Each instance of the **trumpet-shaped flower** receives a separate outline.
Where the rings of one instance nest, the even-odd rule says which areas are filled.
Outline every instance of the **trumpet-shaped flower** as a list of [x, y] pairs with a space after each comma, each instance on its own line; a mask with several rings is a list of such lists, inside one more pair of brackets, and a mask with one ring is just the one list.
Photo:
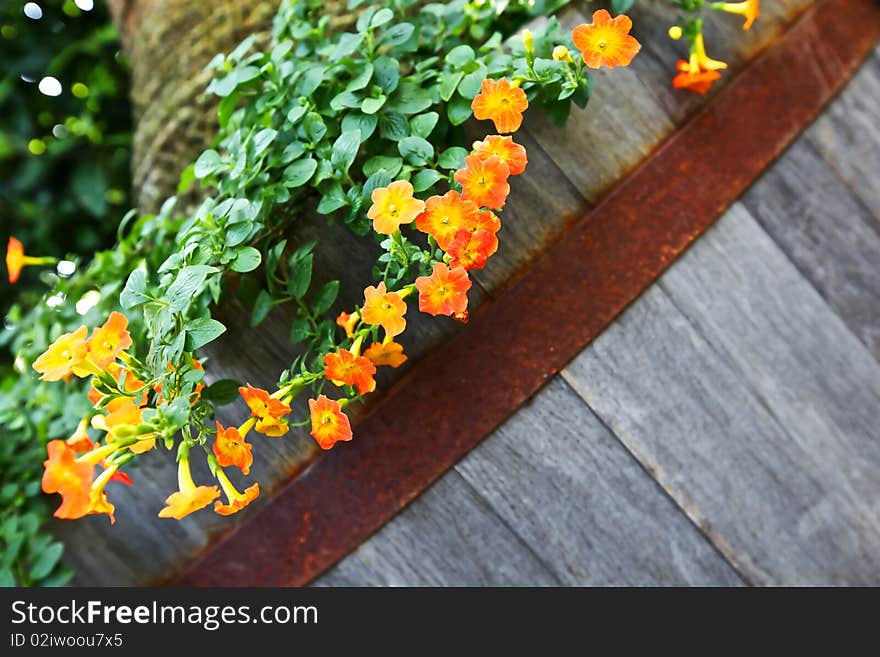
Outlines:
[[344, 329], [348, 338], [354, 338], [354, 328], [360, 320], [360, 315], [357, 311], [353, 313], [341, 312], [336, 321], [337, 325]]
[[487, 78], [482, 81], [481, 90], [472, 101], [472, 109], [477, 120], [492, 120], [497, 131], [501, 133], [512, 133], [520, 128], [523, 118], [523, 113], [528, 107], [528, 102], [525, 92], [517, 86], [512, 85], [506, 78], [495, 80]]
[[391, 183], [388, 187], [375, 189], [371, 194], [372, 205], [367, 214], [372, 221], [374, 230], [379, 233], [389, 235], [395, 233], [399, 228], [401, 224], [410, 224], [424, 209], [426, 203], [413, 197], [414, 189], [410, 182], [402, 180]]
[[213, 447], [213, 452], [217, 459], [218, 464], [223, 467], [235, 466], [239, 468], [244, 475], [248, 475], [253, 462], [252, 445], [246, 442], [236, 427], [223, 428], [220, 423], [216, 422], [217, 433]]
[[458, 232], [453, 240], [449, 245], [447, 252], [451, 257], [449, 264], [451, 268], [461, 267], [466, 270], [482, 269], [491, 255], [497, 251], [498, 245], [498, 240], [494, 233], [479, 229], [474, 231], [463, 230]]
[[48, 458], [44, 463], [44, 472], [42, 478], [42, 490], [46, 493], [61, 493], [62, 503], [53, 516], [64, 519], [74, 519], [82, 517], [88, 513], [90, 505], [90, 493], [94, 471], [94, 465], [86, 461], [77, 461], [77, 453], [63, 440], [52, 440], [47, 443]]
[[452, 315], [465, 312], [468, 303], [467, 292], [471, 286], [471, 282], [466, 271], [460, 267], [450, 270], [444, 263], [434, 263], [432, 275], [417, 278], [415, 285], [419, 292], [419, 307], [421, 311], [433, 315]]
[[386, 342], [374, 342], [370, 346], [364, 353], [364, 357], [368, 359], [376, 366], [389, 366], [393, 368], [398, 368], [407, 360], [407, 356], [403, 352], [403, 346], [397, 342], [391, 341]]
[[88, 347], [86, 338], [88, 331], [85, 326], [80, 326], [77, 330], [60, 336], [43, 354], [39, 356], [33, 364], [33, 369], [41, 374], [41, 379], [47, 381], [57, 381], [63, 379], [67, 380], [74, 374], [74, 370], [80, 366], [88, 355]]
[[677, 89], [686, 89], [700, 94], [704, 94], [708, 92], [714, 82], [721, 77], [717, 70], [702, 70], [698, 69], [693, 73], [687, 61], [680, 60], [677, 65], [679, 72], [672, 80], [673, 87]]
[[471, 231], [482, 230], [488, 231], [494, 235], [501, 229], [501, 222], [495, 213], [489, 210], [484, 210], [479, 213], [475, 223], [471, 230]]
[[462, 185], [462, 199], [472, 201], [478, 206], [496, 210], [502, 208], [510, 191], [508, 180], [510, 173], [508, 165], [500, 158], [496, 156], [491, 156], [484, 160], [475, 155], [471, 155], [465, 158], [465, 167], [455, 172], [454, 180]]
[[239, 392], [244, 399], [251, 411], [251, 415], [257, 419], [255, 430], [266, 435], [276, 437], [286, 434], [290, 428], [284, 416], [291, 412], [290, 406], [270, 395], [268, 391], [247, 385], [247, 387], [240, 387]]
[[469, 229], [476, 223], [479, 209], [472, 201], [463, 200], [457, 191], [452, 190], [441, 196], [432, 196], [427, 200], [425, 211], [416, 219], [416, 225], [419, 230], [432, 236], [441, 248], [445, 250], [458, 231], [464, 229]]
[[353, 438], [349, 419], [341, 409], [339, 401], [332, 400], [323, 395], [319, 395], [317, 399], [309, 399], [312, 429], [311, 434], [321, 448], [327, 450], [331, 448], [339, 441], [349, 441]]
[[227, 497], [228, 503], [223, 505], [218, 499], [214, 505], [214, 511], [219, 514], [226, 516], [234, 514], [238, 512], [247, 506], [260, 495], [259, 484], [256, 483], [249, 487], [243, 492], [239, 492], [232, 484], [226, 475], [222, 470], [217, 470], [217, 477], [223, 490]]
[[196, 486], [191, 475], [188, 458], [184, 457], [179, 460], [178, 467], [178, 478], [179, 490], [168, 497], [165, 501], [166, 506], [158, 512], [159, 517], [180, 519], [194, 512], [203, 508], [220, 496], [220, 491], [216, 485], [210, 486], [201, 485]]
[[404, 316], [407, 309], [405, 302], [397, 292], [388, 292], [384, 280], [376, 286], [368, 286], [364, 292], [365, 301], [361, 312], [361, 316], [364, 322], [372, 326], [382, 326], [388, 336], [395, 336], [405, 331], [406, 323]]
[[56, 262], [56, 258], [46, 257], [34, 257], [25, 255], [22, 243], [14, 237], [10, 236], [7, 246], [6, 258], [5, 258], [9, 282], [12, 284], [16, 283], [20, 276], [21, 271], [25, 266], [43, 264], [50, 264]]
[[513, 141], [511, 136], [489, 135], [482, 141], [478, 141], [473, 144], [474, 154], [483, 161], [494, 155], [498, 157], [508, 165], [510, 175], [518, 175], [524, 172], [528, 163], [526, 149], [521, 145]]
[[128, 318], [121, 313], [114, 311], [103, 325], [95, 328], [89, 341], [89, 355], [93, 363], [102, 369], [107, 368], [116, 358], [120, 353], [132, 345], [132, 339], [127, 329], [128, 325]]
[[574, 28], [572, 36], [575, 45], [581, 52], [584, 63], [590, 68], [597, 69], [602, 67], [613, 68], [619, 66], [628, 66], [639, 51], [641, 46], [637, 40], [629, 34], [633, 22], [625, 15], [619, 15], [613, 18], [607, 10], [601, 9], [594, 12], [592, 23], [579, 25]]
[[362, 356], [358, 356], [345, 349], [341, 349], [336, 353], [327, 353], [323, 359], [325, 377], [338, 386], [350, 385], [356, 388], [359, 394], [363, 395], [372, 392], [376, 387], [374, 376], [376, 369], [375, 365], [368, 359]]
[[754, 22], [760, 16], [760, 4], [759, 0], [746, 0], [739, 2], [717, 2], [712, 4], [712, 8], [726, 12], [742, 15], [745, 19], [743, 30], [749, 30]]
[[90, 421], [90, 417], [83, 417], [79, 423], [76, 430], [65, 442], [75, 453], [80, 454], [90, 451], [95, 447], [95, 443], [89, 435], [87, 430]]

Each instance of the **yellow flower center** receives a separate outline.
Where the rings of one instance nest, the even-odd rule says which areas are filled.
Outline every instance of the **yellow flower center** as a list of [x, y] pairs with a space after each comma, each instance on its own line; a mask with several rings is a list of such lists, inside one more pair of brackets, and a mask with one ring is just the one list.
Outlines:
[[607, 40], [603, 39], [602, 39], [597, 42], [597, 47], [599, 50], [603, 50], [607, 48], [608, 44]]
[[390, 214], [395, 217], [399, 214], [399, 210], [396, 205], [392, 204], [391, 204], [388, 209]]

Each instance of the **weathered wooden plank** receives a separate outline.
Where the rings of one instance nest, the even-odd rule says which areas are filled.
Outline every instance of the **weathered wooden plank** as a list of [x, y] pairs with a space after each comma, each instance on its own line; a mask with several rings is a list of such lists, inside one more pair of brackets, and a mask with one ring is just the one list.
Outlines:
[[503, 523], [486, 502], [457, 474], [449, 473], [410, 505], [405, 511], [314, 583], [319, 586], [394, 586], [559, 585], [559, 581], [511, 529]]
[[[742, 199], [744, 205], [869, 350], [880, 360], [880, 229], [880, 224], [819, 155], [805, 138], [801, 138], [755, 185]], [[880, 158], [880, 132], [875, 132], [876, 140], [871, 143], [871, 133], [864, 134], [865, 152], [874, 151]]]
[[[320, 585], [431, 584], [547, 584], [547, 574], [517, 571], [522, 557], [495, 546], [498, 525], [517, 537], [550, 573], [550, 582], [563, 585], [736, 585], [742, 582], [728, 564], [566, 384], [558, 377], [416, 502], [404, 510], [373, 537], [316, 582]], [[481, 502], [479, 524], [470, 525], [475, 512], [471, 496]], [[475, 570], [473, 560], [485, 558], [485, 566]]]
[[855, 338], [741, 205], [736, 205], [646, 294], [564, 371], [563, 375], [687, 513], [751, 582], [765, 584], [877, 584], [880, 580], [880, 443], [875, 413], [880, 406], [880, 368], [861, 343]]
[[877, 181], [880, 174], [880, 45], [860, 71], [842, 92], [840, 96], [806, 133], [808, 141], [817, 149], [840, 177], [873, 213], [875, 219], [880, 223], [880, 186]]
[[562, 379], [557, 377], [455, 468], [546, 563], [564, 585], [739, 585], [741, 581], [737, 574]]

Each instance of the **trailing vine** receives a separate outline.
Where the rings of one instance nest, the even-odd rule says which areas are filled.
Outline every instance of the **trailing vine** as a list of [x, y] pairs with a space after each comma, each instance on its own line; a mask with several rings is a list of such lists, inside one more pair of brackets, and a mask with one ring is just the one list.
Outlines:
[[[218, 138], [181, 176], [181, 192], [201, 184], [210, 193], [193, 212], [183, 213], [171, 197], [154, 216], [128, 215], [119, 226], [117, 246], [71, 277], [56, 276], [49, 306], [11, 315], [21, 370], [30, 365], [48, 381], [67, 380], [78, 417], [70, 438], [49, 441], [42, 490], [63, 495], [56, 517], [77, 518], [92, 513], [114, 514], [105, 486], [112, 481], [130, 484], [128, 465], [159, 445], [177, 453], [180, 489], [169, 496], [159, 516], [181, 518], [212, 503], [219, 514], [237, 513], [260, 493], [256, 483], [239, 492], [227, 475], [227, 467], [248, 475], [253, 461], [250, 431], [280, 438], [293, 426], [307, 426], [322, 449], [353, 438], [345, 407], [373, 391], [377, 367], [398, 367], [407, 359], [396, 337], [405, 330], [411, 300], [421, 312], [466, 320], [470, 271], [482, 268], [499, 247], [502, 211], [513, 179], [527, 168], [526, 150], [509, 136], [521, 126], [523, 112], [535, 105], [563, 124], [573, 104], [585, 108], [591, 93], [590, 69], [628, 66], [639, 50], [629, 17], [600, 10], [571, 33], [563, 32], [553, 14], [565, 1], [419, 3], [411, 0], [382, 4], [349, 3], [360, 11], [351, 30], [333, 31], [320, 1], [281, 2], [269, 51], [254, 51], [252, 38], [208, 64], [215, 76], [207, 91], [220, 97]], [[252, 291], [251, 325], [257, 327], [274, 307], [286, 304], [297, 310], [289, 335], [301, 354], [281, 372], [273, 392], [223, 380], [206, 387], [197, 352], [224, 333], [226, 327], [211, 315], [232, 274]], [[286, 238], [296, 220], [311, 211], [344, 224], [353, 234], [377, 241], [380, 251], [361, 303], [333, 317], [340, 281], [313, 282], [313, 262], [318, 243], [289, 244]], [[224, 427], [215, 421], [215, 408], [241, 394], [252, 413], [237, 427]], [[682, 30], [692, 41], [691, 64], [704, 73], [706, 59], [697, 17]], [[470, 119], [492, 122], [496, 131], [465, 149], [463, 124]], [[193, 453], [202, 453], [218, 485], [196, 485], [188, 468]], [[6, 259], [11, 272], [37, 262], [14, 245]], [[301, 393], [309, 397], [309, 417], [295, 417], [290, 402]], [[551, 16], [533, 31], [519, 29], [537, 14]], [[686, 11], [700, 11], [704, 3], [688, 1]]]

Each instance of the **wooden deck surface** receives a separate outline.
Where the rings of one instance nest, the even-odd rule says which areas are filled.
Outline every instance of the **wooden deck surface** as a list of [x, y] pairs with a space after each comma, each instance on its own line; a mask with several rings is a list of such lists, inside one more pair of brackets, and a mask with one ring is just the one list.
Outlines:
[[[880, 166], [880, 55], [876, 51], [838, 100], [714, 227], [609, 329], [501, 428], [383, 529], [319, 580], [318, 585], [426, 584], [719, 584], [878, 583], [880, 555], [880, 363], [880, 198], [876, 184]], [[579, 216], [706, 100], [669, 89], [668, 79], [677, 46], [663, 36], [675, 13], [660, 0], [640, 0], [632, 14], [644, 48], [631, 69], [597, 73], [595, 101], [562, 131], [533, 115], [521, 137], [529, 150], [530, 170], [514, 184], [499, 254], [480, 275], [471, 303], [493, 296], [557, 238], [572, 217]], [[58, 526], [69, 545], [67, 560], [79, 569], [79, 584], [125, 584], [158, 581], [182, 566], [230, 521], [202, 513], [177, 524], [154, 518], [160, 501], [174, 486], [174, 465], [156, 457], [136, 471], [137, 486], [117, 497], [119, 523], [112, 530], [96, 518]], [[761, 20], [745, 34], [725, 15], [706, 27], [717, 36], [712, 54], [732, 62], [734, 71], [776, 38], [810, 0], [764, 0]], [[253, 471], [262, 482], [282, 482], [315, 452], [305, 432], [261, 444]], [[265, 367], [290, 355], [283, 330], [274, 342], [270, 322], [266, 341], [241, 356], [223, 375], [270, 385], [277, 371]], [[421, 321], [407, 351], [424, 353], [459, 326]], [[578, 8], [564, 16], [569, 25], [584, 20]], [[327, 269], [343, 267], [328, 254]]]

